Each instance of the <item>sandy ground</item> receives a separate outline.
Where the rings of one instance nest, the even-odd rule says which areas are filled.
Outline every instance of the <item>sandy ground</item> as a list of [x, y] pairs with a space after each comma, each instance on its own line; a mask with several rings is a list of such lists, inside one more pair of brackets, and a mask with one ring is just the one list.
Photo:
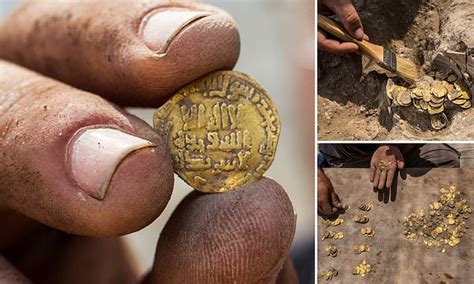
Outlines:
[[[327, 228], [323, 223], [323, 219], [318, 216], [318, 275], [331, 267], [338, 270], [340, 274], [327, 283], [467, 283], [474, 278], [472, 267], [474, 263], [474, 236], [472, 232], [474, 217], [468, 218], [466, 222], [470, 228], [456, 248], [449, 247], [444, 254], [432, 249], [428, 249], [418, 243], [406, 240], [402, 233], [404, 228], [401, 222], [404, 216], [422, 209], [428, 212], [428, 204], [437, 201], [440, 188], [456, 185], [463, 197], [472, 203], [474, 192], [471, 186], [473, 179], [474, 169], [407, 169], [406, 178], [398, 180], [396, 194], [392, 191], [389, 199], [385, 202], [380, 202], [377, 193], [373, 192], [371, 184], [368, 180], [369, 169], [326, 169], [325, 171], [344, 203], [351, 207], [338, 217], [344, 219], [344, 223], [336, 227]], [[374, 271], [363, 278], [352, 274], [352, 269], [364, 259], [374, 267]], [[323, 233], [329, 229], [344, 232], [344, 240], [328, 240], [320, 241]], [[340, 254], [334, 258], [326, 256], [325, 249], [328, 244], [333, 244], [341, 250]], [[363, 213], [371, 219], [366, 225], [357, 224], [351, 220], [354, 215]], [[353, 251], [355, 245], [367, 244], [372, 246], [370, 251], [357, 256]], [[361, 236], [360, 229], [369, 226], [374, 229], [375, 235], [371, 238]], [[365, 213], [359, 210], [358, 205], [372, 202], [374, 207], [371, 211]]]
[[[466, 140], [474, 138], [474, 130], [469, 123], [473, 114], [472, 109], [462, 112], [451, 112], [447, 114], [451, 122], [446, 129], [439, 131], [432, 131], [425, 126], [430, 122], [427, 114], [415, 114], [414, 108], [394, 109], [389, 110], [385, 94], [386, 76], [373, 73], [364, 76], [362, 70], [361, 58], [358, 54], [344, 55], [331, 55], [319, 51], [318, 78], [318, 140], [415, 140]], [[354, 1], [360, 13], [366, 32], [374, 43], [388, 46], [402, 56], [409, 58], [421, 66], [426, 73], [436, 77], [441, 76], [431, 64], [433, 53], [439, 44], [444, 10], [450, 5], [450, 0], [367, 0], [363, 1]]]

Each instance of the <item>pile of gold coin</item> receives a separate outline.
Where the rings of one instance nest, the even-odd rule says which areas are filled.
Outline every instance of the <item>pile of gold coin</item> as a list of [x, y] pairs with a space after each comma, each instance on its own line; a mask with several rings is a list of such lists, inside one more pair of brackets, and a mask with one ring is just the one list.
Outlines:
[[444, 81], [435, 80], [428, 76], [424, 76], [413, 86], [409, 88], [403, 86], [397, 85], [391, 80], [387, 81], [386, 93], [393, 107], [406, 107], [413, 106], [417, 111], [426, 112], [431, 116], [431, 125], [433, 129], [439, 130], [447, 126], [448, 120], [445, 111], [448, 107], [458, 107], [461, 109], [468, 109], [472, 107], [471, 99], [471, 95], [469, 91], [460, 80], [455, 81], [451, 83]]
[[190, 84], [179, 91], [161, 107], [156, 112], [154, 118], [154, 127], [167, 143], [168, 148], [174, 163], [174, 170], [183, 180], [196, 190], [210, 193], [232, 191], [254, 182], [262, 176], [270, 166], [274, 159], [281, 129], [280, 120], [276, 109], [270, 97], [262, 86], [248, 75], [233, 71], [219, 71], [208, 75]]
[[458, 246], [468, 227], [464, 220], [469, 218], [472, 211], [466, 199], [462, 198], [460, 193], [454, 185], [448, 188], [441, 188], [439, 197], [437, 202], [429, 204], [429, 209], [428, 214], [422, 209], [405, 217], [403, 223], [405, 229], [403, 233], [408, 240], [414, 241], [418, 241], [429, 248], [436, 248], [441, 252], [445, 252], [447, 247], [451, 247]]
[[370, 245], [359, 245], [354, 248], [354, 252], [357, 254], [360, 254], [365, 252], [369, 252], [371, 248]]

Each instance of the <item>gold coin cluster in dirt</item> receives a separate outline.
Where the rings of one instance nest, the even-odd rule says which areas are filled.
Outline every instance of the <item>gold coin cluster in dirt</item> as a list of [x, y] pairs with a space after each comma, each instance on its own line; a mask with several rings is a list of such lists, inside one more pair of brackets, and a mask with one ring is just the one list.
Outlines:
[[437, 250], [444, 253], [448, 247], [454, 247], [458, 245], [466, 232], [469, 228], [464, 221], [469, 218], [472, 211], [467, 200], [463, 198], [461, 194], [454, 185], [448, 188], [441, 188], [439, 197], [437, 202], [429, 204], [429, 210], [427, 214], [422, 208], [416, 213], [410, 214], [404, 218], [403, 223], [405, 229], [403, 233], [408, 240], [419, 242], [429, 248], [437, 248]]
[[[358, 275], [364, 278], [369, 273], [374, 271], [372, 264], [371, 266], [365, 259], [355, 267], [352, 272], [353, 275]], [[338, 232], [329, 230], [324, 232], [322, 237], [322, 241], [327, 239], [342, 240], [345, 234], [341, 231]], [[336, 258], [341, 252], [333, 243], [325, 247], [326, 256]], [[339, 274], [338, 270], [334, 268], [330, 268], [322, 273], [321, 277], [327, 281], [331, 280]], [[354, 253], [358, 255], [364, 253], [370, 252], [372, 246], [366, 244], [354, 246]], [[364, 224], [369, 222], [369, 217], [364, 214], [356, 214], [352, 219], [353, 223]], [[333, 220], [329, 219], [322, 222], [328, 227], [333, 227], [338, 226], [344, 223], [344, 221], [341, 217]], [[365, 227], [361, 229], [361, 234], [366, 237], [370, 237], [374, 236], [375, 232], [371, 227]], [[359, 211], [368, 212], [373, 209], [373, 205], [369, 203], [359, 205]], [[346, 212], [349, 208], [349, 206], [344, 206]]]
[[407, 107], [412, 106], [419, 111], [428, 113], [430, 116], [432, 129], [439, 130], [447, 126], [448, 120], [444, 110], [458, 107], [462, 110], [471, 108], [471, 94], [461, 81], [454, 78], [448, 78], [448, 81], [442, 81], [436, 80], [428, 76], [423, 76], [419, 81], [409, 88], [403, 86], [397, 85], [391, 80], [387, 81], [386, 94], [390, 101], [393, 107]]

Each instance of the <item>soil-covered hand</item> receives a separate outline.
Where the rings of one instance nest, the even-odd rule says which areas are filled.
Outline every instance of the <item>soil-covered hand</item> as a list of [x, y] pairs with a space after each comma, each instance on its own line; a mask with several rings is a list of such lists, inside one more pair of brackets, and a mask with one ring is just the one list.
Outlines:
[[[355, 38], [359, 40], [368, 39], [364, 32], [360, 18], [355, 8], [350, 0], [318, 0], [319, 10], [323, 13], [328, 10], [333, 13], [336, 14], [343, 24], [346, 30]], [[318, 48], [326, 52], [335, 53], [342, 53], [355, 52], [359, 50], [358, 46], [354, 43], [350, 42], [341, 42], [334, 39], [328, 38], [325, 32], [319, 29], [318, 30]]]
[[330, 215], [335, 213], [343, 207], [338, 196], [335, 191], [331, 182], [322, 169], [318, 169], [318, 182], [317, 186], [318, 192], [318, 210], [320, 214], [326, 215]]
[[374, 153], [371, 160], [370, 167], [370, 180], [373, 184], [373, 187], [381, 190], [385, 188], [391, 188], [394, 178], [396, 174], [397, 170], [402, 170], [404, 167], [404, 158], [400, 150], [395, 146], [380, 146]]
[[159, 216], [167, 205], [173, 190], [173, 165], [165, 143], [147, 123], [124, 111], [124, 106], [159, 107], [175, 92], [188, 83], [212, 71], [233, 69], [239, 56], [240, 42], [236, 24], [229, 14], [215, 7], [193, 1], [174, 1], [170, 0], [100, 1], [79, 0], [75, 1], [24, 1], [0, 26], [0, 283], [16, 283], [19, 275], [36, 283], [138, 283], [144, 279], [149, 283], [242, 283], [269, 282], [276, 279], [290, 279], [291, 265], [285, 265], [295, 228], [294, 210], [284, 190], [274, 181], [266, 179], [232, 193], [209, 195], [192, 192], [177, 208], [161, 234], [152, 271], [145, 278], [139, 274], [126, 248], [118, 237], [144, 228]]

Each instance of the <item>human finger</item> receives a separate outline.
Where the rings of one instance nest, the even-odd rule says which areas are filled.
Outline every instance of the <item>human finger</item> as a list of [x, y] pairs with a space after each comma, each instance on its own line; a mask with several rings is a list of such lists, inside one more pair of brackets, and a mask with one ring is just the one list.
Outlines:
[[126, 113], [98, 96], [75, 89], [12, 64], [0, 61], [0, 130], [1, 135], [0, 144], [0, 209], [13, 210], [51, 227], [71, 233], [93, 236], [111, 236], [129, 233], [142, 228], [150, 223], [162, 212], [171, 195], [173, 183], [172, 161], [165, 148], [165, 144], [152, 128], [138, 118]]
[[161, 104], [182, 86], [212, 71], [234, 68], [240, 52], [240, 38], [234, 21], [229, 14], [213, 6], [191, 1], [153, 0], [121, 1], [119, 5], [114, 1], [33, 1], [23, 1], [15, 11], [0, 24], [0, 58], [16, 63], [81, 89], [92, 92], [120, 105], [156, 107]]
[[373, 182], [373, 186], [374, 188], [378, 188], [378, 186], [380, 179], [381, 174], [381, 170], [377, 168], [375, 174], [375, 176]]
[[364, 32], [361, 20], [358, 13], [350, 0], [339, 0], [337, 1], [325, 1], [327, 6], [336, 14], [341, 21], [347, 31], [356, 39], [361, 40], [364, 38]]
[[385, 185], [387, 177], [387, 172], [386, 170], [382, 170], [380, 175], [379, 182], [377, 186], [379, 190], [381, 190], [385, 188]]
[[[337, 211], [337, 208], [341, 208], [342, 206], [341, 202], [338, 195], [334, 192], [336, 191], [333, 191], [330, 193], [331, 197], [331, 202], [332, 204], [335, 208]], [[334, 208], [333, 209], [334, 211]]]
[[386, 182], [386, 188], [390, 189], [392, 185], [394, 178], [396, 175], [396, 168], [394, 167], [388, 170], [388, 172]]
[[296, 217], [290, 201], [283, 188], [274, 181], [265, 177], [253, 184], [235, 191], [219, 194], [205, 194], [197, 192], [193, 192], [186, 197], [175, 210], [160, 235], [155, 256], [155, 261], [151, 273], [147, 278], [147, 283], [274, 283], [287, 258], [294, 234], [296, 222]]
[[336, 40], [330, 39], [325, 36], [323, 32], [318, 31], [318, 48], [323, 51], [326, 52], [340, 54], [354, 52], [358, 51], [358, 47], [355, 43], [349, 42], [340, 42]]

